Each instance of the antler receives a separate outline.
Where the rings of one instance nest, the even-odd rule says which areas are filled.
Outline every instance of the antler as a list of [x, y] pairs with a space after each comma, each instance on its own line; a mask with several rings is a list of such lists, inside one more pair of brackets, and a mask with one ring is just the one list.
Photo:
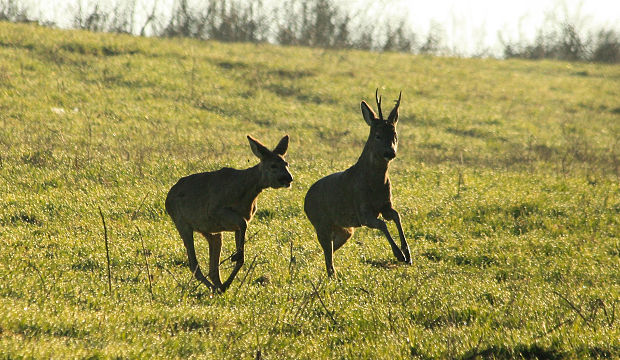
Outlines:
[[394, 123], [396, 119], [398, 116], [398, 111], [401, 99], [402, 93], [402, 89], [399, 94], [399, 96], [398, 100], [395, 101], [396, 103], [393, 109], [389, 115], [387, 121], [390, 122]]
[[379, 114], [379, 118], [380, 120], [384, 120], [382, 113], [381, 106], [381, 98], [382, 97], [378, 96], [378, 87], [376, 90], [375, 96], [377, 104]]

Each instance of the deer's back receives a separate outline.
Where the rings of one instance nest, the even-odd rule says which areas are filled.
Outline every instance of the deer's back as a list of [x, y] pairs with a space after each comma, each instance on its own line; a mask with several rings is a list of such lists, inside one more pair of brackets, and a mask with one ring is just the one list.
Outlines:
[[189, 224], [195, 229], [205, 232], [220, 232], [228, 229], [219, 229], [216, 213], [220, 209], [227, 207], [242, 212], [251, 212], [252, 203], [246, 204], [240, 204], [240, 198], [245, 191], [245, 185], [239, 169], [224, 168], [216, 171], [193, 174], [180, 179], [169, 191], [165, 203], [166, 209], [175, 222], [182, 221]]

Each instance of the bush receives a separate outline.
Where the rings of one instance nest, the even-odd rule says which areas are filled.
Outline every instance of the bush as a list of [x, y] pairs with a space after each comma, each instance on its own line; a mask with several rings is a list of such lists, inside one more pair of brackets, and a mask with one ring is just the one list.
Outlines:
[[[136, 24], [137, 0], [107, 2], [93, 0], [85, 3], [79, 1], [73, 17], [73, 28], [97, 32], [129, 33], [144, 36], [149, 29], [149, 35], [165, 37], [184, 37], [239, 42], [260, 42], [267, 41], [283, 45], [295, 45], [330, 48], [354, 48], [368, 50], [430, 53], [437, 53], [440, 48], [441, 38], [436, 31], [431, 30], [426, 40], [420, 47], [416, 48], [416, 36], [405, 19], [398, 22], [388, 19], [381, 23], [371, 18], [371, 14], [356, 14], [345, 10], [336, 4], [336, 0], [289, 0], [279, 7], [264, 8], [262, 1], [222, 0], [199, 1], [175, 0], [169, 12], [158, 10], [156, 1], [142, 24]], [[28, 20], [28, 13], [18, 0], [0, 0], [0, 20], [23, 21]]]
[[180, 37], [205, 38], [205, 29], [207, 21], [210, 16], [210, 9], [203, 11], [197, 8], [192, 8], [189, 4], [187, 0], [180, 0], [180, 2], [176, 3], [171, 16], [166, 27], [159, 33], [156, 35], [167, 37]]
[[296, 45], [322, 47], [330, 48], [332, 47], [347, 48], [353, 46], [349, 29], [350, 23], [350, 16], [344, 13], [330, 0], [311, 0], [299, 1], [291, 0], [282, 7], [281, 11], [282, 17], [277, 25], [276, 34], [276, 42], [283, 45]]
[[21, 4], [20, 4], [19, 0], [4, 0], [0, 2], [0, 21], [23, 22], [27, 22], [31, 21], [28, 8]]
[[577, 30], [575, 25], [570, 23], [561, 23], [559, 29], [545, 33], [540, 29], [534, 42], [529, 44], [509, 43], [504, 43], [504, 58], [511, 58], [540, 59], [554, 59], [568, 61], [586, 61], [616, 63], [620, 60], [620, 45], [618, 33], [612, 30], [601, 29], [595, 36], [591, 35], [587, 36], [581, 35]]
[[610, 30], [600, 30], [597, 34], [594, 43], [594, 48], [590, 60], [596, 62], [616, 63], [620, 62], [620, 37], [618, 33]]

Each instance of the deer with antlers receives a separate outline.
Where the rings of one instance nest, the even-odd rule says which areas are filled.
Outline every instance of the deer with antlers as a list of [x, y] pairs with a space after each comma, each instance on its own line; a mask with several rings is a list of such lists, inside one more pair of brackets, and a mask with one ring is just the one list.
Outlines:
[[[244, 249], [246, 229], [256, 210], [257, 197], [264, 189], [289, 187], [293, 179], [288, 169], [288, 163], [283, 159], [288, 147], [289, 139], [288, 135], [283, 137], [272, 152], [257, 140], [248, 135], [251, 150], [260, 160], [258, 165], [242, 170], [226, 168], [211, 172], [204, 172], [183, 177], [170, 189], [165, 202], [166, 211], [172, 219], [184, 243], [189, 261], [189, 266], [196, 279], [214, 291], [225, 292], [244, 263]], [[234, 231], [235, 237], [236, 253], [232, 256], [235, 266], [225, 282], [221, 282], [219, 268], [223, 231]], [[209, 281], [203, 274], [198, 264], [194, 244], [194, 232], [199, 232], [207, 239], [209, 247]]]
[[[388, 118], [384, 119], [381, 108], [381, 100], [376, 90], [375, 96], [378, 112], [378, 116], [365, 101], [361, 101], [361, 109], [364, 120], [370, 127], [370, 132], [362, 153], [357, 162], [347, 170], [329, 175], [319, 180], [310, 187], [305, 197], [304, 208], [306, 214], [316, 231], [318, 240], [324, 252], [327, 273], [330, 277], [334, 276], [333, 253], [345, 244], [354, 232], [354, 228], [362, 226], [380, 230], [386, 237], [396, 258], [400, 261], [411, 264], [410, 251], [402, 227], [399, 213], [393, 208], [391, 200], [391, 187], [388, 171], [390, 161], [396, 157], [398, 140], [396, 129], [402, 92]], [[400, 249], [391, 236], [385, 222], [378, 218], [379, 214], [386, 220], [394, 220], [399, 234], [401, 246]]]

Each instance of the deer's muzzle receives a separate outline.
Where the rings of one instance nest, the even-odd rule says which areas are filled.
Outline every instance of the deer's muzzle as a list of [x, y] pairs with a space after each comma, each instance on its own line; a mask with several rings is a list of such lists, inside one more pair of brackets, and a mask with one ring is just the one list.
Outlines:
[[278, 180], [283, 187], [290, 187], [290, 185], [293, 180], [292, 175], [288, 174], [278, 178]]
[[394, 150], [392, 149], [388, 150], [386, 150], [383, 155], [384, 158], [389, 161], [395, 158], [396, 156], [396, 154]]

